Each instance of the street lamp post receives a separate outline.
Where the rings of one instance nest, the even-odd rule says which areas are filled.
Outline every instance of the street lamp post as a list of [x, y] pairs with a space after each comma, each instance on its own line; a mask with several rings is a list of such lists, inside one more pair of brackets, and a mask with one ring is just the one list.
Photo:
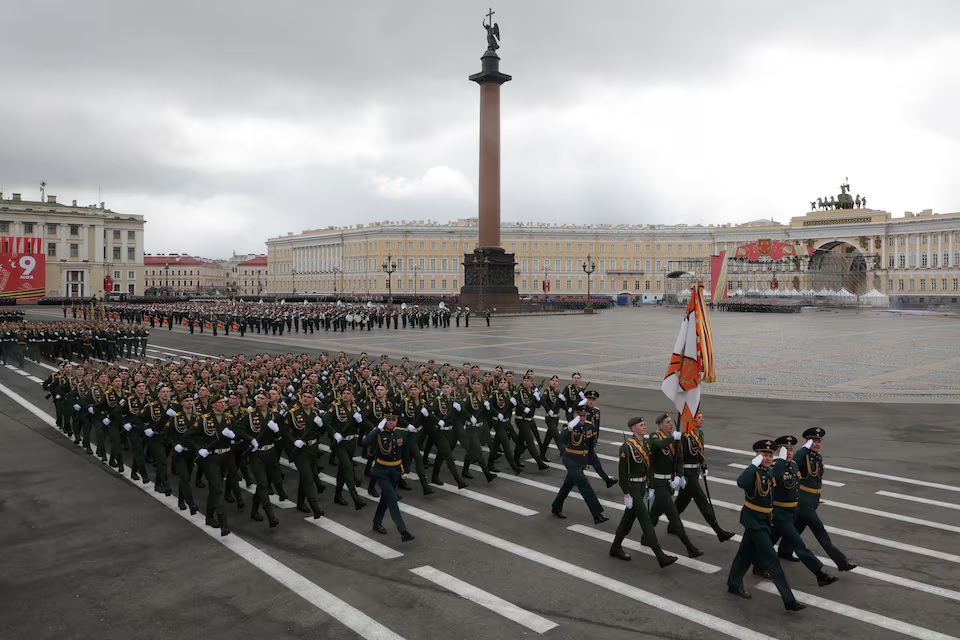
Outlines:
[[584, 311], [587, 314], [592, 314], [594, 310], [593, 310], [591, 294], [591, 274], [596, 270], [596, 265], [589, 254], [588, 254], [585, 261], [582, 266], [583, 270], [587, 275], [587, 300]]
[[549, 266], [545, 260], [544, 265], [544, 274], [542, 286], [543, 294], [543, 300], [545, 304], [547, 297], [547, 292], [549, 288], [549, 281], [548, 276]]
[[296, 296], [296, 286], [295, 279], [297, 274], [297, 270], [293, 269], [291, 270], [292, 284], [292, 296]]
[[387, 276], [388, 302], [388, 306], [392, 306], [393, 301], [392, 298], [392, 274], [397, 270], [397, 263], [392, 261], [392, 255], [388, 253], [382, 265], [383, 270], [386, 272]]
[[337, 275], [340, 274], [341, 282], [341, 292], [342, 290], [342, 274], [343, 274], [342, 270], [335, 266], [331, 269], [334, 275], [333, 282], [333, 288], [334, 298], [338, 297], [337, 296]]
[[418, 268], [415, 264], [414, 269], [414, 297], [416, 300], [417, 294], [417, 287], [418, 283], [417, 276]]

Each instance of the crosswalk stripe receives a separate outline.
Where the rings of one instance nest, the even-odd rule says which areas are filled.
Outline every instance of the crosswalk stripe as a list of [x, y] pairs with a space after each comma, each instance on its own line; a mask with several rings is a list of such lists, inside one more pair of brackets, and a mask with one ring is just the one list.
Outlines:
[[960, 504], [951, 503], [930, 499], [881, 490], [876, 492], [876, 495], [895, 498], [948, 509], [956, 510], [960, 510]]
[[[295, 503], [288, 500], [284, 501], [280, 500], [276, 495], [269, 495], [270, 502], [275, 507], [283, 509], [289, 509], [295, 507]], [[250, 494], [256, 494], [256, 487], [249, 487], [245, 486], [245, 483], [241, 483], [240, 488]]]
[[[957, 640], [957, 638], [908, 623], [885, 616], [802, 592], [794, 590], [794, 594], [800, 602], [834, 613], [906, 635], [911, 638], [922, 640]], [[759, 590], [769, 593], [779, 595], [775, 585], [770, 582], [762, 582], [756, 585]]]
[[[515, 514], [527, 517], [537, 515], [537, 511], [509, 502], [500, 499], [492, 496], [467, 489], [459, 489], [455, 486], [449, 483], [445, 483], [441, 486], [430, 484], [432, 488], [446, 491], [453, 494], [460, 495]], [[410, 472], [407, 477], [411, 479], [419, 480], [418, 474]]]
[[[687, 567], [706, 574], [712, 574], [720, 571], [722, 567], [694, 559], [685, 557], [678, 554], [676, 564]], [[605, 531], [590, 528], [583, 525], [574, 525], [567, 527], [568, 530], [609, 543], [614, 542], [615, 536]], [[622, 546], [630, 549], [650, 556], [654, 556], [653, 552], [650, 548], [629, 539], [625, 539], [622, 543]]]
[[921, 526], [938, 529], [955, 533], [960, 533], [960, 526], [951, 525], [888, 511], [884, 511], [847, 503], [843, 503], [830, 500], [822, 500], [821, 504], [832, 507], [866, 514]]
[[315, 519], [311, 516], [303, 519], [307, 522], [323, 529], [336, 536], [384, 559], [391, 559], [402, 557], [402, 553], [355, 531], [343, 525], [337, 523], [327, 518]]
[[537, 633], [542, 634], [558, 626], [556, 623], [519, 607], [495, 595], [480, 589], [455, 577], [440, 571], [430, 566], [424, 566], [411, 569], [411, 572], [458, 595], [523, 626]]

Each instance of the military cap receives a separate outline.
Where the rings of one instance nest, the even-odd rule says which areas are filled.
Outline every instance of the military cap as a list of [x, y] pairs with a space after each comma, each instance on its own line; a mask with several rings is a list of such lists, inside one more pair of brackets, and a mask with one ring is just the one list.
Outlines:
[[393, 405], [389, 405], [384, 408], [384, 412], [383, 412], [385, 419], [389, 420], [392, 419], [397, 419], [401, 412], [398, 406]]
[[599, 392], [591, 389], [592, 390], [587, 390], [584, 395], [588, 399], [597, 400], [599, 397]]
[[765, 452], [772, 453], [776, 450], [776, 446], [773, 440], [766, 439], [758, 441], [753, 444], [753, 450], [759, 453]]
[[803, 432], [803, 437], [809, 439], [822, 439], [825, 434], [825, 430], [821, 427], [813, 427]]
[[776, 439], [775, 444], [779, 446], [785, 446], [792, 447], [796, 445], [798, 441], [797, 438], [791, 435], [783, 436]]

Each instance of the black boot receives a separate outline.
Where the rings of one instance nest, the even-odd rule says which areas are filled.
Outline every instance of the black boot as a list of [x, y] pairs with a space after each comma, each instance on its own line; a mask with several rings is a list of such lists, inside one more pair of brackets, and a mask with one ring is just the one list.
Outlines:
[[219, 528], [219, 523], [215, 517], [212, 509], [208, 509], [205, 522], [206, 526], [213, 528]]
[[255, 495], [252, 500], [251, 514], [250, 515], [251, 519], [258, 522], [263, 522], [263, 517], [260, 513], [260, 500], [259, 496]]
[[663, 568], [672, 564], [676, 562], [678, 558], [674, 556], [666, 555], [660, 547], [653, 548], [653, 550], [658, 561], [660, 567]]
[[341, 492], [337, 492], [335, 495], [334, 499], [334, 503], [342, 506], [346, 506], [348, 503], [343, 497]]
[[828, 574], [821, 570], [817, 575], [818, 586], [823, 587], [833, 583], [840, 579], [838, 576], [832, 576]]
[[376, 485], [376, 483], [372, 477], [368, 487], [368, 494], [374, 498], [380, 497], [380, 493]]
[[218, 515], [219, 519], [220, 533], [221, 537], [229, 535], [231, 532], [227, 518], [226, 514], [224, 513]]
[[354, 502], [355, 510], [359, 510], [366, 506], [366, 501], [361, 498], [355, 490], [351, 492], [351, 496]]
[[279, 522], [275, 514], [275, 512], [271, 503], [268, 502], [263, 505], [267, 520], [270, 528], [274, 528], [278, 526]]
[[308, 499], [308, 502], [312, 511], [314, 519], [318, 519], [324, 515], [323, 511], [319, 506], [316, 499]]
[[731, 539], [735, 534], [731, 532], [723, 530], [719, 525], [718, 521], [714, 520], [710, 524], [718, 538], [719, 542], [724, 542]]
[[187, 509], [187, 506], [184, 499], [182, 492], [178, 492], [178, 506], [179, 510], [183, 511]]
[[615, 541], [610, 549], [609, 554], [610, 556], [626, 561], [631, 561], [631, 556], [625, 552], [622, 548], [620, 544]]
[[694, 558], [702, 556], [703, 552], [693, 545], [689, 538], [684, 537], [682, 541], [687, 550], [689, 558]]
[[473, 479], [473, 475], [468, 471], [464, 470], [461, 474], [462, 477], [466, 479]]

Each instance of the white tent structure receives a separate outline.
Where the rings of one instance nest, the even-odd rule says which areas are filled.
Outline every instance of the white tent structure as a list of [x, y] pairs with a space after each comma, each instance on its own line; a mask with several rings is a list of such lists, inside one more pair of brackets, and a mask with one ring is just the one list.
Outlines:
[[881, 292], [874, 288], [862, 295], [860, 300], [865, 304], [874, 307], [889, 307], [889, 296]]

